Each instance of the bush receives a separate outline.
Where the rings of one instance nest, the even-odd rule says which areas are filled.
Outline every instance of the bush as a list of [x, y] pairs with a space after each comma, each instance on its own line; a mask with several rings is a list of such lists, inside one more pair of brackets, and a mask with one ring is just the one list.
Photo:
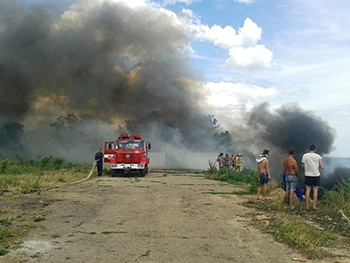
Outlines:
[[248, 185], [247, 190], [244, 194], [256, 194], [259, 186], [259, 182], [257, 178], [257, 172], [251, 169], [245, 168], [241, 171], [240, 172], [236, 172], [232, 171], [229, 167], [223, 167], [215, 172], [215, 170], [211, 167], [206, 171], [204, 173], [206, 178], [208, 179], [224, 181], [231, 184], [246, 184]]
[[340, 212], [341, 209], [347, 217], [350, 217], [350, 178], [346, 181], [339, 182], [330, 190], [326, 190], [320, 201], [323, 206], [322, 210], [331, 217], [339, 224], [343, 223], [344, 224], [342, 215]]
[[59, 170], [62, 166], [64, 161], [64, 159], [60, 158], [55, 158], [53, 161], [53, 165], [55, 170]]
[[6, 159], [0, 162], [0, 174], [5, 174], [8, 169], [8, 167], [10, 163], [11, 162], [7, 159]]

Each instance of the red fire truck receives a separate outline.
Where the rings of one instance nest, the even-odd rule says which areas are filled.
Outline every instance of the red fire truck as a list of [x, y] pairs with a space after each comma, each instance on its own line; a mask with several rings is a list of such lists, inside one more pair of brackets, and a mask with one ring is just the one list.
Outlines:
[[142, 139], [140, 134], [135, 134], [121, 133], [118, 138], [114, 141], [106, 142], [104, 144], [104, 162], [110, 164], [111, 173], [112, 177], [125, 174], [136, 173], [143, 177], [148, 173], [148, 166], [150, 162], [150, 158], [148, 156], [148, 152], [151, 148], [151, 144]]

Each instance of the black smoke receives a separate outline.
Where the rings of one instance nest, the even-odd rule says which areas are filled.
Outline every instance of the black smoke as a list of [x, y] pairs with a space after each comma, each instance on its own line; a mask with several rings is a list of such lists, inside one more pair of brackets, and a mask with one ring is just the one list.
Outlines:
[[[159, 140], [192, 148], [198, 151], [205, 149], [210, 139], [211, 126], [201, 108], [206, 95], [202, 76], [190, 68], [187, 51], [190, 36], [180, 17], [174, 23], [174, 17], [165, 12], [150, 6], [131, 8], [123, 2], [82, 0], [70, 5], [64, 10], [62, 3], [53, 4], [46, 1], [33, 4], [18, 0], [3, 0], [0, 4], [0, 28], [1, 32], [0, 45], [0, 121], [2, 125], [10, 121], [24, 123], [30, 133], [27, 144], [38, 145], [40, 140], [49, 140], [50, 136], [45, 130], [44, 125], [48, 127], [60, 116], [65, 116], [72, 113], [78, 116], [85, 114], [92, 118], [91, 126], [99, 138], [99, 148], [103, 141], [115, 139], [106, 137], [111, 129], [108, 125], [116, 126], [128, 118], [137, 123], [141, 133], [153, 140]], [[45, 147], [44, 152], [53, 150]]]
[[245, 153], [250, 160], [250, 165], [255, 168], [254, 158], [265, 149], [269, 149], [270, 153], [270, 164], [273, 178], [280, 178], [283, 173], [283, 167], [282, 169], [283, 160], [288, 154], [288, 150], [292, 147], [296, 149], [296, 154], [295, 158], [301, 171], [301, 158], [303, 154], [309, 151], [308, 147], [312, 144], [316, 145], [318, 153], [322, 155], [330, 153], [333, 149], [333, 145], [336, 137], [336, 131], [324, 120], [313, 112], [302, 109], [297, 103], [291, 103], [283, 105], [279, 108], [275, 109], [271, 109], [270, 104], [266, 102], [256, 106], [246, 113], [246, 123], [237, 129], [237, 127], [232, 130], [234, 145], [245, 145]]
[[[115, 139], [119, 125], [123, 125], [125, 120], [134, 125], [128, 131], [142, 133], [144, 137], [153, 142], [153, 149], [166, 152], [173, 156], [180, 151], [216, 152], [218, 148], [213, 140], [214, 128], [204, 111], [207, 92], [201, 74], [192, 69], [187, 51], [191, 38], [185, 19], [148, 5], [131, 8], [123, 2], [83, 0], [77, 1], [40, 1], [35, 4], [20, 0], [1, 0], [0, 7], [0, 128], [6, 127], [6, 123], [23, 123], [25, 131], [23, 142], [27, 150], [21, 152], [30, 155], [58, 155], [75, 160], [86, 160], [105, 141]], [[297, 149], [297, 158], [300, 163], [300, 155], [305, 152], [310, 144], [316, 144], [319, 153], [326, 154], [332, 151], [335, 135], [334, 129], [325, 121], [312, 112], [303, 110], [297, 104], [289, 104], [272, 111], [267, 102], [242, 113], [245, 117], [245, 124], [230, 129], [232, 144], [226, 147], [243, 153], [246, 158], [244, 165], [252, 164], [255, 169], [254, 157], [269, 147], [271, 164], [276, 176], [280, 173], [281, 161], [291, 146]], [[55, 138], [54, 124], [62, 120], [62, 116], [75, 116], [79, 124], [62, 138]], [[90, 116], [82, 121], [78, 116]]]

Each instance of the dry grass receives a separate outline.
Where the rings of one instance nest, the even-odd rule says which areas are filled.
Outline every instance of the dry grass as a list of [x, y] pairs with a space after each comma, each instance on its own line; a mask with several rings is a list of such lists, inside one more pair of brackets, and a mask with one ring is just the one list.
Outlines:
[[0, 192], [20, 192], [22, 193], [37, 192], [54, 187], [58, 187], [84, 179], [89, 173], [92, 167], [86, 166], [81, 166], [77, 165], [70, 167], [63, 167], [59, 169], [49, 166], [45, 169], [36, 163], [32, 164], [25, 163], [25, 164], [7, 161], [6, 167], [7, 169], [0, 174]]

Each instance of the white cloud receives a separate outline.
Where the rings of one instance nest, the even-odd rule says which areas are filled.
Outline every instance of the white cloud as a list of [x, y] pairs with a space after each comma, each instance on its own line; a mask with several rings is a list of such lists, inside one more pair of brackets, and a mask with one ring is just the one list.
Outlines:
[[267, 88], [260, 87], [260, 86], [243, 83], [239, 83], [223, 82], [225, 81], [217, 83], [213, 82], [208, 82], [206, 85], [209, 91], [208, 103], [213, 106], [233, 106], [235, 107], [250, 104], [254, 104], [275, 98], [278, 94], [277, 90], [273, 87]]
[[235, 83], [223, 81], [221, 82], [209, 82], [205, 85], [208, 90], [207, 104], [206, 109], [218, 119], [222, 127], [226, 127], [234, 123], [238, 124], [242, 122], [242, 109], [249, 110], [259, 103], [272, 100], [279, 95], [275, 87], [265, 88], [255, 85], [243, 83]]
[[237, 34], [236, 36], [236, 32], [235, 29], [230, 26], [226, 26], [225, 28], [220, 27], [222, 26], [215, 25], [210, 28], [209, 26], [203, 25], [198, 26], [200, 27], [194, 26], [195, 29], [198, 29], [196, 33], [197, 33], [196, 36], [199, 40], [204, 41], [208, 41], [213, 42], [213, 44], [222, 48], [223, 49], [228, 50], [233, 46], [238, 46], [241, 44], [241, 40]]
[[149, 4], [149, 1], [147, 0], [131, 0], [133, 1], [129, 0], [113, 0], [111, 1], [118, 2], [122, 2], [133, 8], [136, 7], [144, 6], [145, 5]]
[[256, 68], [263, 68], [270, 67], [271, 62], [273, 56], [271, 51], [267, 49], [262, 45], [256, 45], [255, 47], [243, 48], [244, 47], [232, 48], [229, 52], [229, 59], [227, 59], [226, 64], [228, 67], [249, 68], [255, 69]]
[[236, 2], [246, 4], [250, 4], [254, 3], [254, 0], [233, 0]]
[[[148, 5], [158, 9], [161, 13], [166, 13], [169, 17], [173, 17], [174, 23], [188, 31], [193, 35], [193, 40], [210, 42], [224, 50], [228, 50], [228, 58], [226, 61], [226, 66], [228, 67], [253, 69], [266, 68], [270, 67], [273, 56], [272, 52], [263, 45], [259, 45], [258, 42], [261, 38], [262, 34], [262, 29], [249, 18], [245, 19], [243, 26], [236, 31], [232, 26], [221, 27], [220, 25], [214, 25], [211, 27], [202, 24], [200, 20], [194, 16], [192, 11], [188, 9], [182, 9], [180, 16], [169, 10], [156, 5], [148, 0], [136, 0], [132, 1], [126, 0], [114, 0], [112, 1], [125, 3], [132, 7], [138, 7]], [[163, 4], [175, 4], [181, 2], [187, 4], [191, 4], [200, 0], [165, 0]], [[188, 51], [191, 51], [191, 47], [188, 46]]]
[[179, 3], [185, 3], [186, 5], [190, 5], [195, 2], [199, 2], [202, 0], [164, 0], [164, 5], [171, 5]]
[[238, 36], [241, 38], [242, 46], [247, 47], [254, 47], [261, 38], [262, 33], [262, 29], [261, 28], [257, 26], [258, 25], [251, 20], [252, 19], [247, 18], [244, 22], [244, 23], [243, 27], [239, 29]]
[[191, 28], [194, 33], [196, 39], [200, 41], [208, 41], [221, 48], [229, 51], [229, 57], [226, 62], [227, 67], [250, 68], [263, 68], [270, 67], [274, 54], [263, 45], [257, 45], [258, 41], [261, 39], [262, 29], [255, 24], [251, 19], [247, 18], [244, 22], [243, 27], [239, 28], [238, 33], [232, 26], [227, 26], [223, 28], [218, 25], [211, 26], [203, 25], [199, 22], [192, 24]]

